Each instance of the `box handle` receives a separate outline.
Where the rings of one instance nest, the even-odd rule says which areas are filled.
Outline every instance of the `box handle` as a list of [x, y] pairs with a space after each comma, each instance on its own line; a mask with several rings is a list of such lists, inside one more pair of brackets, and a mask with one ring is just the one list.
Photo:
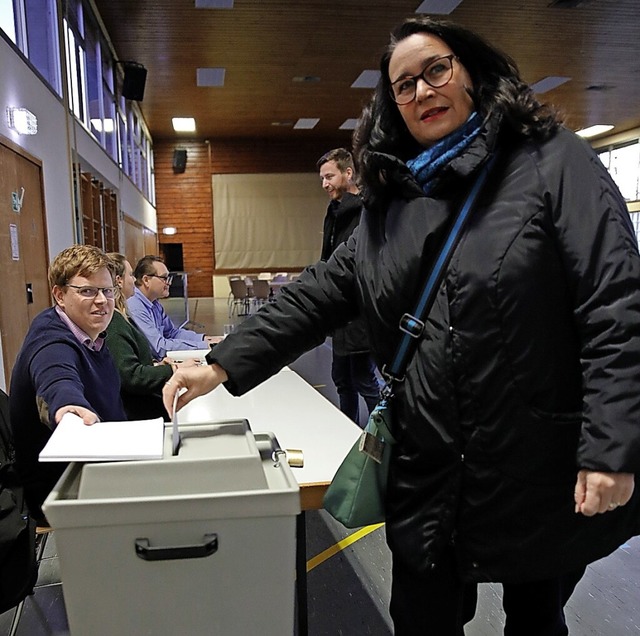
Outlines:
[[152, 547], [148, 538], [137, 538], [135, 541], [135, 547], [136, 555], [140, 558], [149, 561], [154, 561], [178, 559], [200, 558], [209, 556], [218, 551], [218, 539], [217, 534], [205, 534], [201, 544], [192, 545]]

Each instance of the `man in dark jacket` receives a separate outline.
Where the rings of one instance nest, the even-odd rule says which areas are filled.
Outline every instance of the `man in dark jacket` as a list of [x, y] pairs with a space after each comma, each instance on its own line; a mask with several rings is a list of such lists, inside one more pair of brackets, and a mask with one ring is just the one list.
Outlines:
[[[335, 330], [332, 339], [332, 378], [338, 392], [341, 410], [359, 425], [359, 395], [363, 397], [370, 413], [377, 403], [379, 396], [379, 387], [375, 372], [375, 364], [370, 355], [364, 322], [361, 318], [357, 318], [344, 327]], [[362, 209], [362, 202], [355, 181], [355, 172], [352, 154], [343, 148], [337, 148], [323, 155], [317, 162], [322, 185], [331, 200], [324, 221], [321, 260], [326, 262], [338, 246], [347, 240], [359, 222]]]

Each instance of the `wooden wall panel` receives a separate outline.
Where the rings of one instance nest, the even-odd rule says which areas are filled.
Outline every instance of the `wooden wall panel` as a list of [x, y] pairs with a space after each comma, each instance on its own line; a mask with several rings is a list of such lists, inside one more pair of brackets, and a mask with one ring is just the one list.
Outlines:
[[[154, 155], [159, 245], [166, 243], [181, 243], [183, 247], [184, 270], [188, 273], [189, 296], [209, 296], [213, 294], [212, 275], [216, 273], [214, 259], [213, 210], [211, 180], [211, 174], [277, 173], [315, 171], [315, 163], [320, 156], [329, 149], [344, 144], [344, 139], [299, 141], [295, 142], [287, 141], [235, 139], [206, 141], [192, 140], [179, 143], [172, 141], [154, 141]], [[173, 154], [175, 149], [186, 149], [187, 161], [184, 173], [175, 174], [173, 170]], [[177, 227], [177, 235], [167, 236], [162, 234], [163, 227]]]

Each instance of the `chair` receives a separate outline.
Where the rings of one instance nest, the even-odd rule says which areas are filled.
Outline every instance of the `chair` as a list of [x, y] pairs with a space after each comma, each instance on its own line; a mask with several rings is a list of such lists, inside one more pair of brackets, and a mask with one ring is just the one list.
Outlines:
[[260, 279], [256, 279], [253, 283], [253, 293], [252, 304], [254, 309], [258, 308], [262, 305], [269, 301], [271, 294], [271, 288], [268, 280]]
[[[36, 529], [36, 561], [38, 569], [44, 556], [48, 538], [53, 529], [47, 526], [38, 526]], [[18, 632], [19, 623], [23, 613], [26, 599], [22, 599], [15, 608], [8, 636], [16, 636]], [[31, 592], [31, 595], [35, 592]]]
[[[241, 279], [241, 275], [229, 275], [227, 277], [229, 284], [230, 288], [231, 287], [231, 281]], [[228, 303], [229, 307], [233, 299], [233, 293], [230, 289], [227, 300], [227, 305]]]
[[229, 280], [232, 296], [229, 308], [229, 317], [231, 318], [235, 312], [238, 316], [247, 316], [250, 312], [250, 298], [245, 280], [238, 278], [239, 279]]

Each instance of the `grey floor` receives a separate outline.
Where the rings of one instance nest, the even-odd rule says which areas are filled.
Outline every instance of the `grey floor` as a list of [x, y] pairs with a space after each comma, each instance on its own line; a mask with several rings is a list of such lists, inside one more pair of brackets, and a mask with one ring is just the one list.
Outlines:
[[[382, 636], [393, 634], [387, 609], [390, 591], [390, 556], [384, 540], [384, 527], [375, 530], [316, 566], [308, 574], [308, 611], [310, 636], [352, 636], [369, 635]], [[605, 636], [640, 635], [640, 537], [636, 537], [605, 559], [590, 565], [568, 604], [566, 612], [571, 636]], [[15, 632], [15, 636], [65, 636], [69, 634], [60, 578], [54, 532], [49, 535], [43, 554], [35, 594], [27, 599]], [[496, 636], [502, 633], [501, 585], [484, 583], [480, 588], [478, 608], [475, 619], [465, 628], [465, 636]], [[311, 559], [354, 535], [322, 511], [306, 512], [307, 536], [307, 558]], [[301, 357], [292, 367], [328, 399], [336, 403], [337, 397], [330, 380], [330, 342]], [[225, 324], [237, 323], [241, 318], [228, 316], [226, 301], [202, 298], [189, 301], [189, 319], [196, 330], [212, 334], [221, 333]], [[10, 635], [15, 612], [11, 610], [0, 615], [0, 635]], [[176, 320], [184, 319], [184, 308], [168, 303], [168, 309], [175, 312]]]

